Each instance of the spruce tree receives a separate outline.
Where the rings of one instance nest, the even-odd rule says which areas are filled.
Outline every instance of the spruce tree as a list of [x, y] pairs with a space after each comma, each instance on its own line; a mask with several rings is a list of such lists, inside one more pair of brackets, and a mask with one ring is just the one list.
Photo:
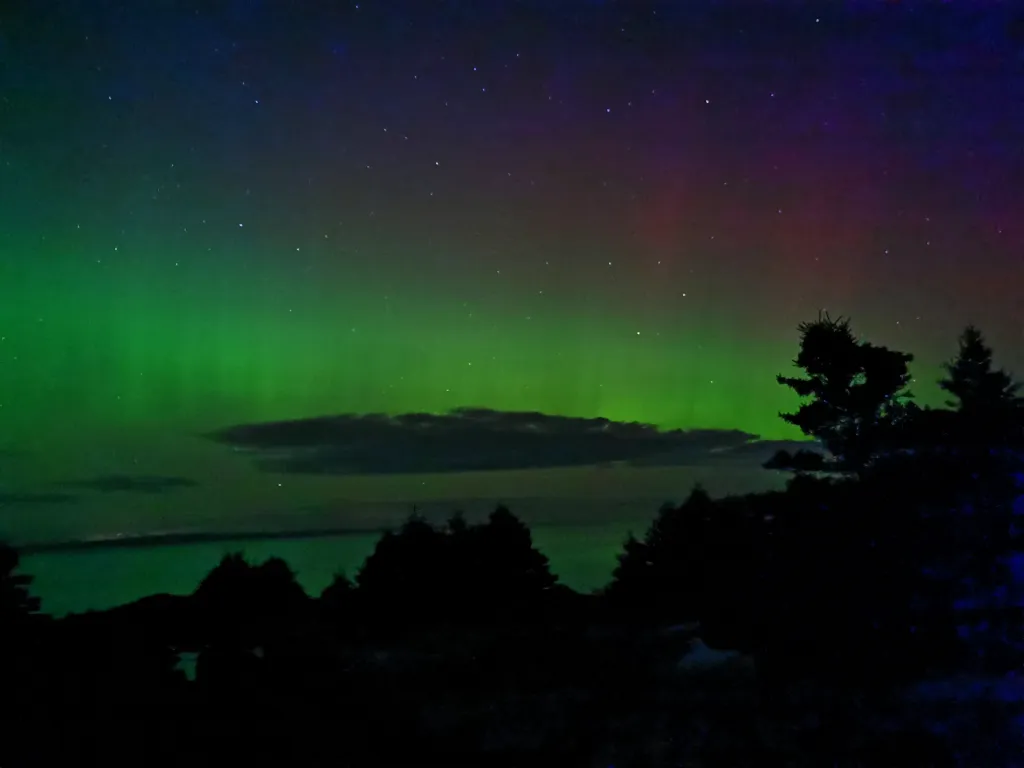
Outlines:
[[1017, 394], [1021, 386], [1004, 369], [994, 367], [992, 350], [986, 343], [980, 330], [973, 326], [969, 326], [960, 334], [958, 356], [945, 364], [946, 377], [939, 381], [939, 386], [954, 398], [947, 404], [960, 415], [958, 437], [974, 447], [997, 448], [1020, 447], [1022, 442], [1022, 400]]

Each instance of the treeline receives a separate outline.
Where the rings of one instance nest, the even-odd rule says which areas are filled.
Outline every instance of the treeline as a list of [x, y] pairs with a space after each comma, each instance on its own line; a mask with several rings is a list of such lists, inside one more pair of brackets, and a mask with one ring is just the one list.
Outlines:
[[844, 686], [877, 687], [964, 669], [979, 674], [1000, 674], [1019, 667], [1024, 658], [1023, 597], [1012, 573], [1019, 556], [1024, 489], [1024, 401], [1012, 376], [993, 364], [993, 353], [976, 327], [966, 328], [939, 384], [951, 397], [946, 408], [919, 407], [909, 388], [911, 355], [857, 339], [848, 321], [824, 316], [800, 326], [800, 351], [794, 363], [805, 375], [777, 379], [804, 399], [797, 412], [781, 415], [816, 441], [818, 448], [777, 454], [765, 466], [795, 472], [785, 491], [713, 500], [698, 487], [682, 505], [664, 507], [642, 539], [628, 538], [612, 582], [603, 594], [612, 614], [635, 621], [674, 622], [699, 620], [707, 642], [753, 654], [762, 683], [809, 678]]
[[[658, 742], [678, 761], [688, 748], [710, 764], [746, 765], [793, 755], [832, 762], [867, 746], [818, 718], [818, 738], [785, 747], [766, 743], [760, 718], [777, 716], [782, 694], [801, 681], [842, 695], [881, 696], [913, 681], [959, 673], [998, 675], [1021, 666], [1024, 628], [1012, 571], [1019, 535], [1013, 507], [1021, 492], [1024, 410], [1013, 378], [993, 365], [991, 351], [976, 328], [967, 328], [940, 384], [952, 399], [944, 410], [916, 406], [908, 389], [910, 355], [856, 339], [847, 321], [824, 316], [800, 327], [799, 377], [778, 377], [804, 399], [798, 411], [782, 416], [816, 441], [812, 449], [775, 456], [767, 466], [795, 473], [784, 491], [714, 499], [698, 487], [682, 505], [663, 507], [644, 534], [625, 541], [611, 584], [596, 594], [581, 595], [559, 584], [524, 524], [504, 507], [475, 525], [456, 515], [440, 526], [415, 516], [383, 537], [352, 579], [341, 573], [316, 599], [307, 595], [284, 560], [249, 563], [241, 554], [224, 557], [189, 596], [156, 596], [110, 611], [51, 620], [43, 616], [12, 549], [0, 549], [0, 670], [14, 728], [0, 745], [4, 766], [69, 762], [69, 744], [99, 760], [177, 764], [206, 760], [217, 744], [233, 759], [316, 764], [326, 756], [368, 764], [435, 764], [465, 759], [476, 764], [671, 764], [639, 755]], [[663, 627], [694, 625], [708, 646], [744, 652], [754, 659], [756, 694], [745, 709], [734, 700], [717, 710], [703, 698], [699, 715], [673, 675], [682, 649], [663, 642]], [[712, 707], [733, 735], [708, 747], [706, 733], [684, 749], [668, 736]], [[115, 727], [118, 745], [96, 738], [98, 722]], [[183, 655], [195, 659], [195, 681], [187, 680], [178, 663]], [[62, 738], [41, 739], [33, 728], [59, 729]], [[558, 716], [536, 714], [557, 698]], [[628, 736], [615, 728], [633, 722]]]

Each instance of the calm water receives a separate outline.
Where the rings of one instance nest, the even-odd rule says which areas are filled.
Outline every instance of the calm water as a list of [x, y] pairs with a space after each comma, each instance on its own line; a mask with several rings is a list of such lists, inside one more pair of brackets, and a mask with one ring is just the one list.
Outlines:
[[[164, 546], [128, 547], [32, 554], [22, 557], [22, 571], [35, 577], [33, 592], [42, 598], [44, 611], [56, 615], [115, 606], [155, 593], [185, 594], [192, 591], [203, 577], [226, 553], [243, 551], [250, 560], [261, 561], [274, 555], [284, 558], [297, 573], [298, 578], [309, 594], [316, 595], [330, 582], [334, 573], [342, 569], [352, 577], [376, 543], [377, 534], [353, 534], [320, 538], [269, 540], [238, 540]], [[552, 569], [564, 584], [584, 592], [606, 585], [615, 566], [617, 555], [629, 530], [642, 534], [650, 520], [596, 525], [534, 527], [532, 533], [536, 546], [550, 558]]]

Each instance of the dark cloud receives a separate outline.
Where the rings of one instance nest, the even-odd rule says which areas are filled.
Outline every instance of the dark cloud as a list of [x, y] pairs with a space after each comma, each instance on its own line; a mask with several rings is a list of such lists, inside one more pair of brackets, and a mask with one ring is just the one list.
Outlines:
[[395, 416], [350, 414], [289, 421], [235, 425], [207, 435], [210, 439], [254, 455], [259, 465], [267, 471], [318, 474], [375, 474], [432, 473], [590, 465], [619, 462], [655, 466], [709, 465], [728, 459], [734, 450], [756, 464], [756, 456], [768, 457], [775, 451], [753, 434], [738, 430], [661, 430], [650, 424], [548, 415], [536, 412], [508, 412], [477, 408], [461, 408], [446, 414], [413, 413]]
[[22, 493], [13, 492], [9, 493], [0, 493], [0, 507], [7, 506], [63, 504], [76, 502], [79, 498], [75, 495], [60, 493]]
[[116, 474], [100, 476], [86, 480], [65, 482], [64, 485], [106, 493], [124, 492], [131, 493], [162, 494], [174, 490], [197, 486], [197, 482], [188, 478], [172, 476], [139, 476]]

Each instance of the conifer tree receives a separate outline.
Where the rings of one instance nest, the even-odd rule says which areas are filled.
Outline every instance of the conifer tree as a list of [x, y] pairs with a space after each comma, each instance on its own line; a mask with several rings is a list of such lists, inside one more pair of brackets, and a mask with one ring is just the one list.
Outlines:
[[947, 404], [956, 410], [961, 417], [958, 437], [969, 444], [989, 448], [1019, 447], [1022, 443], [1024, 403], [1018, 395], [1020, 386], [1006, 370], [994, 368], [993, 355], [980, 330], [973, 326], [969, 326], [960, 334], [958, 355], [944, 365], [946, 375], [938, 385], [954, 398]]
[[[816, 321], [802, 323], [799, 327], [801, 346], [794, 365], [805, 372], [806, 378], [778, 376], [777, 381], [807, 399], [796, 412], [780, 414], [781, 418], [798, 427], [808, 436], [818, 439], [833, 456], [835, 469], [862, 471], [893, 448], [893, 440], [912, 394], [906, 389], [911, 377], [907, 366], [913, 359], [912, 355], [856, 340], [847, 318], [832, 319], [824, 312]], [[769, 463], [777, 467], [785, 457], [778, 455]]]

